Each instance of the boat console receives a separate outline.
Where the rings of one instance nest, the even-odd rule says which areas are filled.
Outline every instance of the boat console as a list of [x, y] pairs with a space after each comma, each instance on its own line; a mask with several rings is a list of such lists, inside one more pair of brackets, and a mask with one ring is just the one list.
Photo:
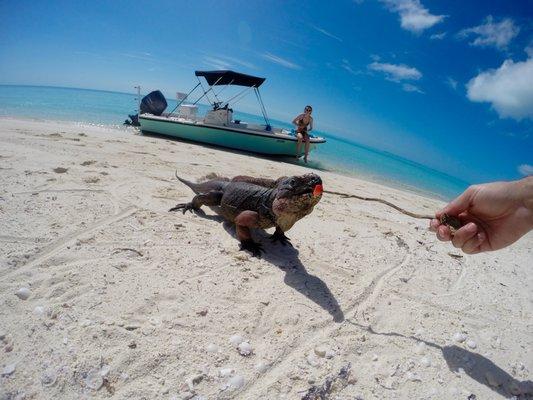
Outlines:
[[233, 117], [233, 113], [231, 109], [223, 108], [211, 110], [207, 112], [204, 118], [204, 123], [207, 124], [227, 126], [231, 123]]

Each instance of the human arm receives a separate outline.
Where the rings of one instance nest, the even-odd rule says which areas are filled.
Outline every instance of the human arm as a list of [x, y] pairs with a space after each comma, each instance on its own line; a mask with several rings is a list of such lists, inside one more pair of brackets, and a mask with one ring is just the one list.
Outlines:
[[301, 114], [297, 116], [293, 119], [292, 124], [296, 126], [300, 125], [299, 124], [298, 121], [301, 117]]
[[310, 121], [308, 131], [309, 132], [313, 130], [313, 119], [314, 118], [310, 117]]
[[[444, 241], [451, 241], [456, 248], [461, 248], [466, 254], [473, 254], [501, 249], [515, 242], [533, 228], [533, 175], [517, 181], [505, 182], [497, 182], [471, 186], [441, 210], [436, 212], [436, 218], [431, 221], [430, 229], [436, 233], [439, 240]], [[453, 235], [448, 226], [441, 223], [442, 214], [458, 217], [463, 224]]]

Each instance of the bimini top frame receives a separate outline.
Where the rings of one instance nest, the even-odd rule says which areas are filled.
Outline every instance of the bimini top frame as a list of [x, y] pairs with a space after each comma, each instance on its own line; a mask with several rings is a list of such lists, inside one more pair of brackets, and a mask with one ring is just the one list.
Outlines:
[[[266, 79], [236, 72], [229, 70], [218, 70], [214, 71], [195, 71], [195, 75], [198, 79], [198, 83], [177, 105], [168, 115], [173, 113], [199, 86], [202, 87], [203, 94], [192, 104], [197, 104], [204, 96], [215, 109], [228, 108], [230, 100], [234, 103], [243, 98], [250, 88], [254, 90], [266, 123], [266, 130], [270, 132], [271, 128], [264, 104], [258, 89]], [[227, 86], [241, 86], [245, 87], [242, 91], [226, 101], [220, 101], [218, 96]], [[209, 87], [206, 91], [199, 77], [205, 78]], [[214, 92], [214, 86], [226, 86], [217, 93]], [[211, 101], [209, 97], [209, 92], [213, 92], [215, 100]]]

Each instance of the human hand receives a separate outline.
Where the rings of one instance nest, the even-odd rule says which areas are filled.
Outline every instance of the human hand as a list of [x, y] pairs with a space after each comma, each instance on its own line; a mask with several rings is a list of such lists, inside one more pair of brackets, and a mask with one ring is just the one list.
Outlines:
[[[533, 228], [533, 177], [528, 177], [519, 181], [490, 183], [470, 186], [467, 190], [441, 210], [436, 212], [436, 218], [430, 222], [430, 229], [436, 233], [439, 240], [444, 241], [451, 241], [456, 248], [461, 248], [463, 252], [470, 254], [501, 249], [513, 243]], [[443, 214], [458, 217], [463, 225], [452, 235], [451, 229], [440, 221]]]

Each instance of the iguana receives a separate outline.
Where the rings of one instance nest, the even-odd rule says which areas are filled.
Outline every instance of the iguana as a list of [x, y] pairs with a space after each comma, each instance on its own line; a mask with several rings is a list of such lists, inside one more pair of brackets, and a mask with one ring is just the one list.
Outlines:
[[238, 176], [232, 179], [220, 177], [201, 183], [194, 183], [176, 176], [182, 182], [190, 187], [196, 194], [191, 202], [178, 204], [168, 211], [198, 211], [202, 205], [219, 207], [219, 214], [236, 225], [236, 231], [241, 250], [248, 250], [256, 257], [261, 257], [262, 246], [252, 239], [250, 229], [255, 228], [266, 229], [275, 227], [276, 229], [270, 240], [278, 241], [284, 245], [290, 240], [284, 235], [297, 221], [312, 212], [313, 208], [321, 198], [323, 189], [321, 179], [318, 175], [311, 173], [300, 176], [284, 177], [274, 180], [244, 176]]

